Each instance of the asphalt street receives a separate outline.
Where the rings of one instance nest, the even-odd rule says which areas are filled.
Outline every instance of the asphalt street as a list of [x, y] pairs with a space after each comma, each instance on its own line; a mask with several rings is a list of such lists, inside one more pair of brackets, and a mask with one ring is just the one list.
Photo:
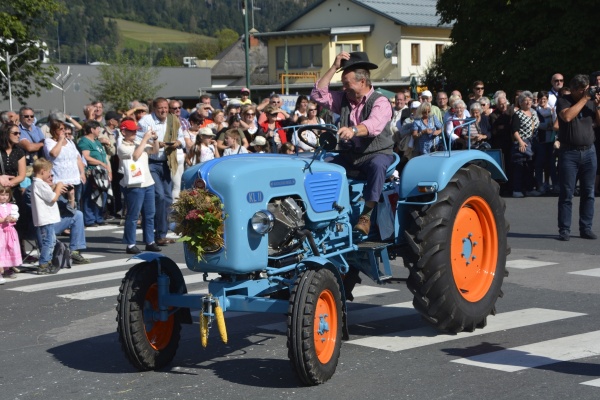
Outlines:
[[[169, 366], [159, 371], [140, 372], [131, 366], [121, 350], [116, 330], [116, 299], [121, 278], [135, 261], [129, 261], [121, 243], [122, 229], [116, 225], [88, 229], [88, 256], [93, 257], [91, 265], [77, 266], [51, 276], [24, 274], [0, 287], [1, 310], [0, 317], [0, 399], [228, 399], [235, 398], [258, 399], [451, 399], [455, 398], [534, 399], [600, 399], [600, 282], [599, 241], [580, 239], [578, 235], [576, 211], [571, 242], [556, 241], [556, 197], [518, 199], [506, 198], [507, 216], [510, 223], [509, 244], [512, 250], [507, 263], [509, 274], [503, 285], [504, 297], [497, 301], [497, 315], [488, 317], [488, 326], [475, 332], [452, 335], [441, 334], [430, 328], [411, 307], [412, 296], [402, 281], [381, 286], [366, 280], [354, 290], [355, 301], [349, 305], [350, 341], [344, 342], [337, 371], [328, 383], [314, 387], [302, 387], [294, 374], [287, 356], [284, 315], [225, 313], [230, 340], [227, 346], [220, 342], [216, 329], [212, 329], [207, 350], [200, 347], [199, 324], [184, 325], [177, 355]], [[207, 286], [200, 274], [187, 270], [181, 263], [189, 291], [204, 292]], [[180, 243], [165, 248], [163, 252], [179, 263], [184, 262]], [[398, 260], [393, 262], [394, 276], [401, 278], [408, 275]], [[600, 204], [596, 205], [596, 233], [600, 233]]]

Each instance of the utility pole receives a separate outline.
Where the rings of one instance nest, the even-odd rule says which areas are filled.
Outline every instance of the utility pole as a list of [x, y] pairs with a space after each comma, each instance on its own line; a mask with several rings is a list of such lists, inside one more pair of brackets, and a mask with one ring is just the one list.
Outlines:
[[250, 76], [249, 53], [249, 42], [248, 19], [248, 11], [247, 13], [248, 7], [248, 0], [243, 0], [243, 7], [242, 11], [244, 15], [244, 21], [245, 31], [244, 35], [245, 41], [245, 52], [246, 74], [246, 87], [250, 90]]

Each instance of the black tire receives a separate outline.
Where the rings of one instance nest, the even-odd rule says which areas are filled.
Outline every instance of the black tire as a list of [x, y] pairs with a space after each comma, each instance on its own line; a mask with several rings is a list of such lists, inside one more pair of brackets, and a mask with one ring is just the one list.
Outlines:
[[[159, 369], [170, 363], [176, 353], [180, 339], [181, 321], [181, 313], [177, 312], [171, 315], [168, 321], [164, 322], [148, 320], [146, 324], [144, 320], [144, 308], [156, 310], [158, 268], [155, 262], [149, 263], [145, 262], [134, 266], [128, 271], [121, 284], [117, 305], [117, 330], [119, 334], [119, 339], [123, 350], [130, 361], [135, 367], [142, 371]], [[175, 279], [171, 279], [171, 293], [175, 284]]]
[[[288, 355], [295, 371], [302, 382], [307, 385], [315, 385], [323, 383], [330, 379], [335, 372], [340, 354], [342, 331], [342, 306], [341, 295], [337, 279], [331, 271], [324, 268], [315, 270], [307, 270], [300, 275], [291, 293], [288, 314], [287, 341]], [[323, 331], [319, 332], [319, 315], [328, 314], [325, 320], [328, 326]]]
[[412, 211], [412, 222], [405, 235], [412, 250], [405, 259], [405, 264], [411, 271], [406, 285], [414, 295], [413, 304], [426, 320], [442, 331], [456, 333], [485, 327], [488, 314], [495, 315], [495, 303], [502, 294], [501, 288], [506, 272], [506, 256], [509, 252], [506, 238], [509, 226], [505, 218], [505, 203], [499, 195], [499, 185], [491, 179], [489, 172], [475, 165], [471, 165], [462, 168], [455, 174], [447, 186], [439, 194], [436, 203]]

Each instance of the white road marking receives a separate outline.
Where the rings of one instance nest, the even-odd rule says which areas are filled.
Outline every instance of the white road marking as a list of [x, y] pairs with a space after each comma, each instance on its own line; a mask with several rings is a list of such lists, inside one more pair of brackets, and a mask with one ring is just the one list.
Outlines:
[[600, 379], [595, 379], [590, 381], [582, 382], [579, 384], [591, 386], [600, 387]]
[[506, 267], [510, 268], [519, 269], [526, 269], [535, 268], [553, 265], [557, 265], [559, 263], [552, 262], [540, 261], [524, 259], [517, 260], [511, 260], [506, 262]]
[[[113, 286], [113, 287], [78, 292], [74, 293], [57, 295], [58, 297], [75, 300], [88, 300], [106, 297], [117, 297], [119, 293], [119, 286]], [[196, 274], [185, 276], [185, 281], [187, 285], [205, 281], [203, 280], [203, 274], [199, 273]], [[195, 291], [187, 292], [191, 294], [205, 293], [207, 292], [206, 288]], [[208, 278], [209, 280], [218, 277], [218, 274], [209, 274]], [[185, 268], [185, 265], [180, 265], [181, 269]], [[124, 273], [120, 276], [123, 277]]]
[[569, 272], [569, 274], [580, 275], [594, 277], [600, 277], [600, 268], [596, 268], [596, 269], [583, 270], [579, 271]]
[[514, 372], [560, 362], [595, 356], [600, 355], [600, 331], [590, 332], [531, 344], [460, 359], [452, 360], [452, 362], [480, 367], [507, 372]]
[[471, 337], [483, 335], [504, 330], [518, 328], [580, 316], [586, 315], [586, 314], [555, 310], [536, 308], [530, 308], [500, 314], [488, 317], [488, 325], [484, 328], [471, 333], [467, 332], [462, 332], [455, 335], [441, 334], [431, 327], [425, 327], [397, 332], [384, 335], [367, 337], [346, 342], [348, 344], [352, 344], [394, 352]]

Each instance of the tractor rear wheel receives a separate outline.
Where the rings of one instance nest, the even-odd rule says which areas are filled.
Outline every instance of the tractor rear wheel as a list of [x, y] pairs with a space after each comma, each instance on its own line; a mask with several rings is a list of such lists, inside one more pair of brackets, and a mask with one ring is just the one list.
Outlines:
[[332, 272], [323, 268], [315, 270], [307, 270], [300, 275], [291, 293], [288, 315], [287, 341], [288, 355], [296, 372], [303, 383], [307, 385], [317, 385], [325, 382], [332, 377], [336, 369], [340, 353], [342, 330], [342, 306], [340, 289], [336, 278]]
[[166, 321], [159, 321], [153, 315], [158, 309], [158, 269], [156, 263], [145, 262], [134, 266], [128, 271], [121, 284], [117, 307], [117, 317], [119, 338], [123, 350], [132, 364], [141, 371], [159, 369], [168, 364], [175, 356], [180, 338], [181, 323], [179, 312], [171, 314]]
[[410, 272], [407, 284], [414, 296], [413, 305], [427, 320], [440, 330], [455, 333], [485, 327], [488, 314], [495, 314], [495, 305], [497, 298], [502, 296], [501, 286], [506, 275], [507, 235], [509, 227], [504, 215], [506, 203], [499, 197], [499, 185], [491, 179], [489, 172], [475, 165], [470, 165], [459, 170], [444, 189], [439, 193], [437, 202], [412, 212], [413, 223], [405, 233], [412, 250], [406, 261]]

